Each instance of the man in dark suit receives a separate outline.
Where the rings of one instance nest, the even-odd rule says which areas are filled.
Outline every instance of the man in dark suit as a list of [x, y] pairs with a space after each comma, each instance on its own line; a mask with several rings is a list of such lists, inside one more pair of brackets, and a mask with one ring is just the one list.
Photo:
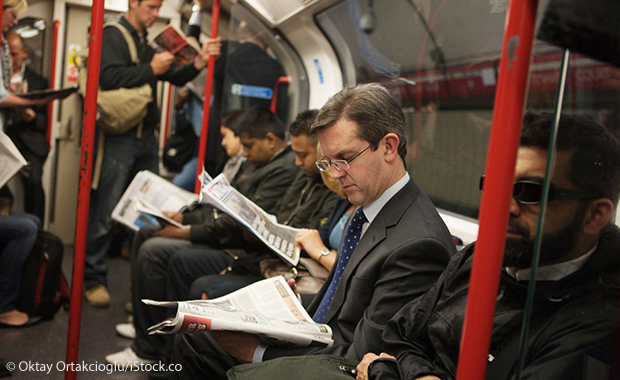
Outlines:
[[[7, 117], [7, 133], [29, 164], [23, 177], [25, 194], [25, 211], [36, 215], [44, 222], [45, 196], [42, 185], [42, 171], [49, 149], [46, 139], [47, 125], [47, 106], [33, 106], [27, 107], [20, 107], [11, 109]], [[24, 93], [28, 91], [45, 89], [49, 88], [47, 80], [26, 67], [24, 60], [28, 54], [28, 49], [24, 47], [22, 37], [14, 32], [8, 32], [6, 36], [12, 61], [13, 76], [11, 82], [11, 89], [17, 93]]]
[[312, 128], [317, 131], [324, 157], [316, 163], [323, 171], [331, 168], [332, 178], [337, 180], [353, 204], [360, 206], [351, 220], [341, 242], [338, 257], [324, 285], [308, 309], [314, 320], [327, 324], [332, 328], [334, 344], [327, 348], [286, 348], [262, 345], [256, 336], [226, 332], [180, 335], [176, 338], [172, 361], [182, 364], [183, 371], [174, 373], [181, 378], [224, 378], [226, 370], [239, 363], [260, 361], [283, 356], [314, 354], [335, 354], [359, 360], [368, 351], [381, 352], [380, 338], [384, 325], [403, 305], [425, 293], [437, 279], [456, 249], [449, 232], [427, 196], [418, 188], [405, 170], [404, 159], [406, 155], [407, 137], [404, 114], [386, 89], [376, 84], [368, 84], [342, 90], [331, 98], [320, 111]]

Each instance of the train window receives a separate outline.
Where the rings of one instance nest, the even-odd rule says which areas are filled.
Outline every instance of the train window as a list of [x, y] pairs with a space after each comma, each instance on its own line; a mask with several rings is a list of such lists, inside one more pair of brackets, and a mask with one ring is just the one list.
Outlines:
[[[330, 40], [340, 60], [346, 85], [368, 82], [377, 82], [387, 86], [400, 104], [408, 121], [409, 139], [407, 167], [420, 187], [427, 193], [438, 207], [472, 217], [477, 217], [480, 200], [476, 180], [484, 171], [502, 42], [507, 2], [499, 0], [483, 1], [468, 0], [459, 2], [402, 0], [381, 3], [361, 0], [346, 0], [316, 15], [316, 21]], [[585, 115], [617, 131], [620, 120], [620, 70], [573, 53], [568, 81], [566, 106], [573, 113]], [[527, 108], [551, 110], [555, 98], [561, 55], [560, 49], [538, 41], [535, 46]]]
[[45, 51], [44, 41], [45, 43], [46, 20], [39, 18], [27, 17], [20, 20], [11, 30], [19, 34], [24, 39], [24, 47], [28, 48], [28, 55], [25, 61], [29, 68], [40, 75], [43, 75], [43, 59]]

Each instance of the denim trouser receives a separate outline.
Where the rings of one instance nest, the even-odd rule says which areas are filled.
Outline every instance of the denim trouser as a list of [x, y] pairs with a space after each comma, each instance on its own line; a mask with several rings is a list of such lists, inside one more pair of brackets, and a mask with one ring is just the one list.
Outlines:
[[136, 128], [122, 134], [105, 136], [104, 153], [100, 179], [97, 190], [91, 191], [85, 258], [84, 285], [86, 289], [99, 284], [107, 285], [107, 274], [109, 257], [107, 252], [110, 245], [112, 236], [111, 231], [114, 223], [111, 214], [126, 188], [137, 172], [144, 170], [149, 170], [158, 174], [159, 170], [158, 146], [153, 130], [144, 130], [140, 139], [136, 135]]
[[172, 181], [173, 184], [184, 189], [193, 193], [197, 177], [196, 173], [198, 158], [194, 157], [183, 166], [182, 171], [175, 176]]
[[6, 312], [14, 310], [14, 304], [17, 298], [19, 291], [22, 268], [35, 242], [40, 222], [37, 217], [31, 214], [15, 213], [8, 217], [0, 217], [0, 313]]

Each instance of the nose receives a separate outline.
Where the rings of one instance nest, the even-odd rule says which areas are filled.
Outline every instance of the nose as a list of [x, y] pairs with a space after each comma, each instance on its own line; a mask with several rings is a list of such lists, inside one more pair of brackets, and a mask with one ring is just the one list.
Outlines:
[[514, 216], [518, 216], [519, 215], [521, 211], [519, 203], [515, 200], [515, 198], [511, 196], [509, 206], [509, 210], [510, 214]]
[[295, 158], [295, 165], [299, 167], [301, 167], [303, 165], [303, 161], [297, 156]]
[[335, 180], [336, 180], [345, 176], [346, 174], [346, 172], [344, 171], [338, 170], [332, 167], [330, 173], [331, 171], [331, 178]]

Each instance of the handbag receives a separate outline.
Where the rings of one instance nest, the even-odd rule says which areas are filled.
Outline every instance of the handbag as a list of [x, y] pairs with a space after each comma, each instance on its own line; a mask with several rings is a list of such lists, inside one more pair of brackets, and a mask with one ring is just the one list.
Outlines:
[[175, 114], [175, 127], [165, 143], [163, 151], [162, 162], [165, 168], [172, 172], [180, 172], [185, 164], [191, 160], [195, 152], [198, 140], [191, 123], [185, 112], [180, 111]]
[[299, 264], [295, 267], [278, 259], [265, 259], [260, 261], [260, 270], [264, 278], [269, 278], [282, 275], [285, 279], [295, 279], [298, 294], [317, 294], [325, 281], [329, 272], [317, 262], [310, 258], [300, 258]]
[[360, 361], [345, 358], [334, 355], [305, 355], [303, 356], [293, 356], [283, 357], [259, 363], [254, 363], [238, 365], [227, 371], [227, 376], [229, 380], [270, 380], [289, 379], [293, 378], [296, 380], [350, 380], [356, 378], [355, 368]]
[[[122, 88], [111, 90], [98, 90], [97, 103], [97, 124], [104, 133], [109, 134], [121, 134], [126, 132], [139, 125], [137, 135], [141, 135], [142, 122], [146, 116], [148, 111], [147, 105], [153, 101], [152, 88], [148, 82], [140, 86], [131, 88]], [[134, 40], [127, 29], [118, 23], [108, 23], [104, 27], [116, 27], [123, 34], [128, 46], [132, 62], [138, 65], [139, 60]], [[85, 92], [87, 75], [87, 61], [82, 54], [79, 60], [79, 78], [80, 86]]]

